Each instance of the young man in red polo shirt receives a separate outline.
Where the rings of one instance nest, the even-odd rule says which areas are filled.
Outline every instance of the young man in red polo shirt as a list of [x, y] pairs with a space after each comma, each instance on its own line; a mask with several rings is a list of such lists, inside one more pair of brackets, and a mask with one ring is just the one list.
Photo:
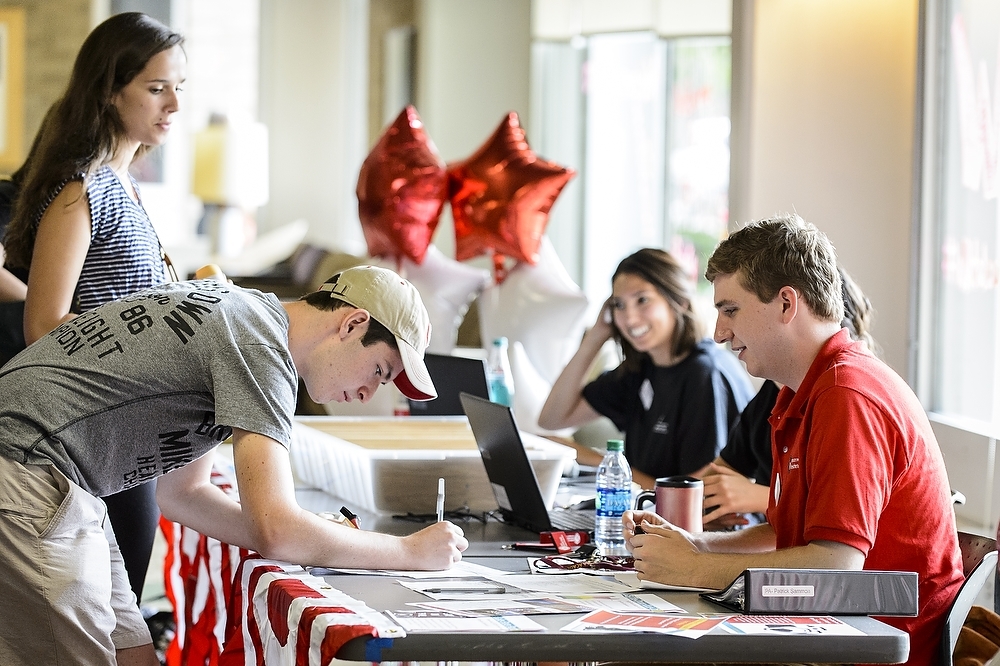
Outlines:
[[[784, 384], [771, 415], [773, 466], [766, 524], [735, 532], [691, 534], [678, 530], [650, 512], [627, 512], [624, 523], [640, 577], [666, 583], [722, 588], [747, 567], [858, 569], [914, 571], [919, 575], [919, 616], [883, 619], [910, 634], [910, 665], [936, 664], [944, 617], [964, 577], [944, 461], [920, 402], [903, 380], [840, 327], [843, 305], [834, 249], [826, 236], [797, 216], [790, 215], [748, 224], [720, 244], [707, 265], [706, 278], [713, 283], [718, 314], [715, 341], [729, 343], [751, 374]], [[647, 534], [634, 535], [637, 523]]]

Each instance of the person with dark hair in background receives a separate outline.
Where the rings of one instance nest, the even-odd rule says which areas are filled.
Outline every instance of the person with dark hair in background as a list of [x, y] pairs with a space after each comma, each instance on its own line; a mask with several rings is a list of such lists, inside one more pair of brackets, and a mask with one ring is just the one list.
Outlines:
[[[422, 359], [431, 335], [430, 320], [415, 287], [387, 269], [365, 266], [345, 270], [299, 301], [283, 304], [275, 296], [213, 280], [167, 283], [104, 305], [63, 323], [0, 369], [0, 511], [0, 665], [13, 666], [44, 664], [157, 664], [150, 633], [136, 605], [100, 497], [158, 477], [157, 501], [168, 519], [229, 544], [256, 551], [264, 557], [308, 566], [442, 570], [461, 560], [468, 543], [460, 528], [444, 520], [402, 538], [339, 525], [302, 509], [297, 502], [288, 453], [299, 377], [316, 402], [367, 402], [382, 385], [393, 382], [408, 399], [427, 400], [437, 396]], [[215, 447], [231, 435], [239, 502], [210, 481]]]
[[751, 567], [907, 571], [918, 573], [918, 616], [878, 618], [910, 635], [909, 666], [936, 665], [946, 614], [965, 577], [944, 459], [922, 405], [902, 379], [843, 328], [844, 302], [834, 249], [826, 235], [794, 214], [747, 224], [720, 243], [708, 263], [705, 277], [713, 283], [718, 316], [714, 339], [728, 343], [752, 374], [782, 385], [770, 418], [773, 461], [766, 523], [740, 530], [691, 533], [678, 529], [650, 511], [626, 511], [623, 517], [624, 533], [640, 579], [669, 584], [722, 589]]
[[[27, 275], [25, 271], [12, 271], [5, 267], [5, 252], [2, 244], [0, 244], [0, 367], [25, 347], [23, 328], [23, 311], [27, 288]], [[2, 239], [11, 216], [16, 190], [15, 181], [11, 180], [0, 180], [0, 239]]]
[[[706, 337], [692, 306], [693, 286], [675, 257], [662, 250], [646, 247], [621, 260], [612, 278], [613, 292], [594, 325], [586, 332], [580, 347], [555, 382], [539, 416], [539, 425], [547, 430], [580, 426], [604, 414], [625, 434], [625, 452], [638, 484], [651, 488], [656, 477], [703, 472], [725, 444], [728, 433], [753, 393], [747, 373], [731, 355]], [[617, 367], [587, 384], [586, 377], [603, 344], [612, 337], [620, 346], [625, 360]]]
[[[7, 264], [2, 244], [0, 244], [0, 367], [26, 347], [24, 331], [24, 310], [27, 293], [28, 271], [26, 266], [14, 267]], [[0, 181], [0, 240], [4, 239], [14, 213], [14, 207], [27, 170], [37, 150], [43, 132], [41, 128], [32, 143], [25, 163], [7, 179]], [[56, 107], [55, 103], [50, 107], [42, 121], [42, 129]]]
[[[143, 13], [127, 12], [110, 17], [91, 32], [78, 52], [66, 91], [47, 114], [20, 175], [11, 222], [3, 239], [9, 267], [28, 270], [23, 326], [25, 342], [29, 345], [62, 323], [96, 307], [139, 290], [164, 283], [171, 278], [156, 232], [144, 209], [137, 184], [127, 171], [135, 159], [166, 140], [174, 114], [179, 110], [181, 87], [187, 74], [181, 36]], [[158, 523], [154, 482], [105, 499], [135, 594], [140, 599]]]
[[[705, 529], [727, 529], [761, 522], [767, 507], [772, 466], [771, 431], [768, 420], [777, 398], [780, 387], [771, 380], [766, 380], [741, 414], [737, 423], [730, 432], [727, 445], [704, 475], [704, 517]], [[842, 267], [839, 267], [845, 311], [841, 326], [846, 328], [853, 339], [864, 343], [871, 352], [878, 354], [876, 344], [870, 332], [873, 309], [870, 301]]]

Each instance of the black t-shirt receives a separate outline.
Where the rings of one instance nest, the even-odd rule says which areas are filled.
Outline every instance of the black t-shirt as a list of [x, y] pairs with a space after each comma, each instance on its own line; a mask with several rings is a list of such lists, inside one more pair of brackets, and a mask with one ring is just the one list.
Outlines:
[[639, 373], [629, 373], [621, 366], [605, 373], [583, 388], [583, 396], [593, 409], [609, 418], [625, 433], [626, 457], [633, 468], [655, 477], [692, 473], [713, 461], [726, 442], [730, 428], [736, 423], [740, 413], [751, 397], [752, 387], [744, 370], [734, 356], [709, 339], [705, 339], [681, 362], [671, 367], [656, 367], [647, 356]]
[[[23, 320], [24, 302], [20, 301], [0, 303], [0, 367], [17, 353], [25, 348], [25, 342], [23, 332]], [[13, 205], [17, 190], [13, 182], [9, 180], [0, 180], [0, 244], [2, 244], [4, 235], [11, 218]], [[8, 268], [13, 274], [24, 282], [27, 282], [27, 271], [22, 269], [12, 269]]]
[[[0, 180], [0, 244], [3, 244], [3, 238], [12, 216], [14, 201], [17, 194], [17, 187], [11, 180]], [[17, 277], [23, 281], [27, 282], [27, 271], [22, 269], [12, 271]]]
[[768, 420], [780, 389], [774, 382], [766, 380], [754, 398], [749, 402], [730, 432], [727, 444], [720, 454], [723, 460], [735, 470], [747, 477], [754, 479], [757, 484], [770, 485], [772, 465], [771, 432]]

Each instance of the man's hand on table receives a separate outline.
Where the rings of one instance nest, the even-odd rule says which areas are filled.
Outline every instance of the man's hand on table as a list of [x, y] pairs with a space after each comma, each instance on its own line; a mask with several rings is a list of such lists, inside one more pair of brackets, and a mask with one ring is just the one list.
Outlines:
[[654, 512], [644, 511], [626, 511], [622, 518], [626, 543], [635, 560], [635, 567], [640, 580], [651, 580], [667, 583], [684, 585], [686, 577], [696, 567], [694, 559], [699, 550], [695, 537], [686, 531], [671, 524]]

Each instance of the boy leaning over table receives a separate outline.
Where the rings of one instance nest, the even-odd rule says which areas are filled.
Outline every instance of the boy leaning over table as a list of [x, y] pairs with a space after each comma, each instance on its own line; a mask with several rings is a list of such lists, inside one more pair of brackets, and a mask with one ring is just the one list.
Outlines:
[[[0, 369], [0, 626], [0, 662], [6, 666], [65, 663], [158, 665], [147, 627], [131, 592], [101, 497], [159, 476], [157, 499], [164, 516], [219, 540], [260, 552], [263, 556], [308, 565], [367, 568], [445, 569], [459, 561], [468, 544], [459, 527], [443, 521], [403, 538], [341, 527], [300, 508], [296, 502], [288, 453], [299, 377], [316, 402], [366, 400], [390, 380], [410, 399], [432, 399], [436, 394], [422, 359], [431, 334], [428, 315], [415, 288], [390, 270], [368, 266], [347, 269], [298, 302], [282, 303], [272, 295], [212, 280], [165, 284], [92, 310], [66, 322]], [[213, 449], [231, 433], [240, 504], [230, 499], [210, 482]]]
[[[840, 327], [843, 305], [834, 249], [826, 236], [794, 214], [748, 224], [721, 243], [707, 264], [706, 278], [713, 283], [718, 316], [715, 340], [729, 343], [752, 375], [784, 384], [770, 417], [774, 461], [766, 523], [742, 531], [687, 534], [649, 512], [627, 512], [623, 520], [640, 578], [667, 583], [723, 588], [747, 567], [769, 567], [917, 571], [919, 578], [919, 615], [914, 618], [879, 618], [910, 634], [909, 665], [936, 665], [944, 618], [964, 577], [944, 461], [921, 405], [903, 380]], [[637, 524], [647, 533], [634, 535]]]

